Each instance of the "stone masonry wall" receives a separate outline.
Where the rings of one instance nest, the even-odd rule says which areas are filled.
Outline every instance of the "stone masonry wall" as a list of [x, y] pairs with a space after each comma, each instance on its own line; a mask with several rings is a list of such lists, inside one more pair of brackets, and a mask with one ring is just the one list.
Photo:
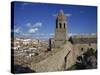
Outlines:
[[[67, 66], [71, 66], [73, 63], [73, 61], [72, 62], [71, 60], [73, 60], [72, 54], [73, 55], [71, 52], [69, 55], [67, 61], [68, 59], [69, 62], [66, 63], [65, 63], [65, 56], [66, 58], [66, 56], [72, 48], [70, 46], [72, 45], [69, 43], [67, 43], [62, 50], [60, 50], [54, 54], [43, 60], [35, 64], [31, 63], [31, 67], [32, 65], [31, 69], [35, 70], [37, 72], [46, 72], [55, 71], [64, 70], [64, 68], [65, 64], [67, 65], [65, 66], [69, 65]], [[71, 61], [69, 61], [69, 58], [70, 60]], [[69, 67], [67, 67], [65, 67], [67, 68]], [[71, 54], [71, 55], [70, 56], [70, 54]]]

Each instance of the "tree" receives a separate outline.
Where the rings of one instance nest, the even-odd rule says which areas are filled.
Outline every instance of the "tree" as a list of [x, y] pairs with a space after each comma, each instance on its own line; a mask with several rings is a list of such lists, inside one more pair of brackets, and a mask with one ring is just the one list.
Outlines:
[[97, 53], [96, 51], [95, 53], [93, 48], [88, 49], [83, 55], [77, 57], [76, 68], [77, 69], [92, 69], [97, 67], [97, 60], [96, 56], [97, 58]]

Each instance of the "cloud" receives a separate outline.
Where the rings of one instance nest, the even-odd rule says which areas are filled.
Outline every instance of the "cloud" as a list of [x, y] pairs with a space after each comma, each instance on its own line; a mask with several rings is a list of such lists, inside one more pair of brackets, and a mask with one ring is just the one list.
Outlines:
[[65, 16], [69, 17], [73, 15], [69, 13], [67, 13], [66, 12]]
[[91, 35], [97, 35], [97, 33], [91, 33]]
[[76, 35], [83, 36], [91, 36], [89, 35], [93, 36], [98, 34], [94, 33], [70, 33], [68, 34], [69, 38], [71, 36], [78, 36]]
[[27, 23], [26, 25], [27, 27], [31, 27], [32, 26], [31, 23]]
[[28, 32], [30, 33], [34, 33], [40, 29], [37, 28], [31, 28], [31, 30], [30, 28]]
[[53, 36], [54, 36], [54, 33], [52, 33], [48, 35]]
[[71, 36], [79, 35], [80, 34], [74, 33], [70, 33], [68, 34], [69, 38]]
[[56, 15], [58, 14], [53, 14], [54, 17], [58, 16]]
[[32, 27], [41, 27], [42, 25], [42, 23], [40, 22], [39, 22], [35, 23], [36, 24]]
[[34, 33], [39, 30], [39, 29], [42, 25], [42, 22], [36, 22], [36, 23], [32, 25], [32, 23], [27, 23], [26, 26], [29, 27], [28, 32], [29, 33]]
[[30, 36], [32, 34], [26, 33], [22, 33], [23, 36]]
[[42, 26], [42, 22], [36, 22], [36, 23], [32, 25], [31, 23], [27, 23], [26, 26], [29, 27], [33, 28], [36, 27], [41, 27]]
[[43, 33], [38, 33], [35, 35], [39, 35], [44, 36], [47, 34]]
[[[65, 16], [69, 17], [73, 15], [70, 13], [65, 13]], [[54, 17], [58, 16], [56, 15], [58, 14], [53, 14]]]
[[15, 29], [14, 30], [15, 33], [20, 33], [20, 31], [21, 33], [20, 28], [17, 28]]
[[54, 36], [54, 33], [49, 33], [51, 34], [47, 33], [49, 34], [45, 33], [37, 33], [33, 35], [35, 35], [46, 36]]

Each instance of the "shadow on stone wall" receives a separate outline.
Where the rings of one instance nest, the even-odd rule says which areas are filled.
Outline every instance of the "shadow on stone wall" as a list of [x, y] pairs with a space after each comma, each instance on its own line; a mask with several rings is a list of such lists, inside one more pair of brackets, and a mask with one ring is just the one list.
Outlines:
[[15, 74], [24, 73], [35, 73], [35, 71], [30, 69], [31, 68], [25, 67], [20, 66], [22, 65], [14, 65], [14, 72]]

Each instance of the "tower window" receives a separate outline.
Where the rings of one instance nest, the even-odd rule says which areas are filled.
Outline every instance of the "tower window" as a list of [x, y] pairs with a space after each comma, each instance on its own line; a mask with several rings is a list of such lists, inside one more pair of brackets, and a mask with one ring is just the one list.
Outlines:
[[65, 25], [66, 25], [64, 22], [64, 27], [65, 29]]
[[81, 48], [81, 52], [82, 51], [85, 49]]
[[61, 28], [62, 28], [61, 23], [59, 23], [60, 27]]
[[56, 28], [58, 28], [57, 19], [56, 21]]
[[58, 25], [56, 23], [56, 28], [58, 28]]

